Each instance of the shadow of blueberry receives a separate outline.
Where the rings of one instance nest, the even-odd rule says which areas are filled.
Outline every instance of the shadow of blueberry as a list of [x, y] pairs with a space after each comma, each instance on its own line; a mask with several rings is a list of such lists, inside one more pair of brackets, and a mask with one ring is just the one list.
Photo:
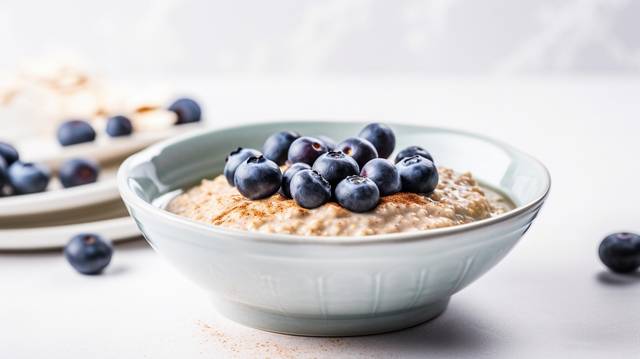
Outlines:
[[629, 273], [625, 274], [620, 274], [612, 272], [605, 270], [601, 270], [596, 276], [597, 281], [605, 285], [612, 286], [627, 286], [636, 284], [640, 286], [640, 272]]

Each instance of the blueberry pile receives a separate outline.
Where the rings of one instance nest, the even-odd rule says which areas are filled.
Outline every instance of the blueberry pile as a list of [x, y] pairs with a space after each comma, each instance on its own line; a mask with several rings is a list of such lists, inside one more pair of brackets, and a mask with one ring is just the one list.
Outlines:
[[[38, 163], [22, 161], [18, 152], [12, 145], [4, 142], [0, 142], [0, 196], [31, 194], [46, 191], [52, 176], [51, 171], [46, 165]], [[97, 181], [100, 171], [100, 166], [92, 160], [80, 158], [75, 158], [63, 162], [58, 171], [58, 178], [63, 187], [67, 188], [92, 183]]]
[[[277, 132], [268, 137], [261, 151], [239, 147], [230, 153], [226, 160], [224, 175], [229, 184], [236, 187], [241, 194], [247, 198], [257, 200], [269, 197], [278, 192], [283, 196], [294, 200], [299, 206], [309, 209], [316, 208], [332, 200], [352, 212], [366, 212], [375, 208], [381, 196], [387, 196], [401, 191], [428, 194], [436, 188], [439, 180], [437, 169], [429, 152], [419, 146], [412, 146], [400, 151], [393, 162], [387, 159], [395, 150], [396, 139], [392, 129], [385, 124], [373, 123], [364, 127], [356, 137], [350, 137], [339, 143], [325, 136], [312, 137], [289, 131]], [[288, 165], [283, 174], [279, 168]]]
[[[63, 146], [68, 146], [82, 143], [93, 142], [96, 137], [96, 132], [88, 121], [80, 119], [72, 119], [62, 123], [58, 128], [57, 133], [58, 142]], [[188, 98], [180, 98], [171, 104], [167, 109], [173, 112], [177, 115], [176, 125], [198, 122], [201, 120], [201, 106], [195, 101]], [[131, 120], [125, 116], [121, 115], [116, 115], [107, 119], [105, 131], [110, 137], [130, 136], [134, 130]]]

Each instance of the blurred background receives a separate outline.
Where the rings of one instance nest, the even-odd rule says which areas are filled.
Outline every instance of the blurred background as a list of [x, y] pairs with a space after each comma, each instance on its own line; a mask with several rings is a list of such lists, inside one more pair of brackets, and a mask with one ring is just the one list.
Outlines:
[[170, 74], [181, 75], [235, 74], [250, 75], [408, 75], [465, 75], [634, 74], [640, 70], [640, 21], [640, 2], [628, 0], [481, 0], [397, 0], [306, 1], [294, 0], [260, 1], [253, 0], [221, 1], [168, 0], [144, 1], [58, 1], [52, 2], [5, 0], [0, 7], [0, 70], [12, 71], [24, 61], [46, 56], [72, 57], [90, 64], [109, 76]]

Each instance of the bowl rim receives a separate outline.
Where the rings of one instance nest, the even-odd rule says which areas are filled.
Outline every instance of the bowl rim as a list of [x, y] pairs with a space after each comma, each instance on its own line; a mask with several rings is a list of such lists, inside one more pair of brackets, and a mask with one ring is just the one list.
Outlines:
[[198, 229], [211, 234], [232, 237], [242, 237], [242, 241], [255, 241], [282, 244], [317, 245], [352, 245], [397, 242], [406, 242], [433, 239], [437, 237], [446, 237], [464, 232], [477, 230], [509, 220], [542, 205], [549, 194], [551, 187], [551, 176], [547, 167], [539, 160], [533, 156], [503, 141], [481, 134], [465, 130], [436, 126], [426, 126], [400, 122], [387, 122], [391, 126], [397, 126], [419, 127], [424, 129], [455, 134], [469, 137], [488, 142], [500, 148], [510, 155], [517, 155], [528, 159], [538, 164], [542, 169], [546, 185], [542, 194], [533, 200], [528, 202], [500, 215], [464, 224], [447, 227], [407, 232], [354, 236], [308, 236], [280, 233], [268, 233], [228, 228], [202, 223], [175, 214], [155, 206], [136, 195], [128, 184], [129, 172], [133, 165], [149, 161], [164, 148], [205, 134], [228, 130], [235, 130], [252, 126], [264, 125], [291, 126], [318, 123], [330, 124], [359, 123], [365, 125], [367, 121], [349, 120], [339, 120], [309, 119], [307, 120], [287, 120], [251, 122], [244, 122], [238, 125], [205, 128], [189, 132], [157, 143], [128, 157], [119, 167], [117, 175], [118, 188], [125, 204], [134, 206], [153, 215], [161, 217], [168, 221], [191, 230]]

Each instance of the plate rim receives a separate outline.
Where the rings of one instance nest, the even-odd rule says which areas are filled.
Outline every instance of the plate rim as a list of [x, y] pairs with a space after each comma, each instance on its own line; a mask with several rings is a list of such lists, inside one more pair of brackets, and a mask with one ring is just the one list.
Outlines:
[[[41, 227], [36, 228], [0, 230], [0, 251], [23, 251], [43, 249], [50, 249], [63, 248], [66, 241], [63, 244], [60, 239], [55, 237], [56, 235], [60, 236], [65, 232], [92, 232], [101, 234], [109, 230], [117, 233], [114, 235], [104, 235], [107, 239], [113, 242], [117, 242], [137, 237], [141, 234], [134, 220], [129, 216], [109, 219], [91, 222], [87, 222], [57, 226]], [[35, 243], [27, 237], [33, 238], [41, 234], [43, 238], [50, 238], [48, 243]], [[6, 241], [7, 237], [12, 239]]]
[[37, 193], [23, 195], [9, 196], [0, 198], [0, 218], [8, 218], [20, 216], [34, 216], [46, 213], [90, 206], [105, 202], [119, 198], [119, 192], [117, 186], [117, 177], [112, 177], [107, 179], [84, 185], [75, 187], [58, 189]]

